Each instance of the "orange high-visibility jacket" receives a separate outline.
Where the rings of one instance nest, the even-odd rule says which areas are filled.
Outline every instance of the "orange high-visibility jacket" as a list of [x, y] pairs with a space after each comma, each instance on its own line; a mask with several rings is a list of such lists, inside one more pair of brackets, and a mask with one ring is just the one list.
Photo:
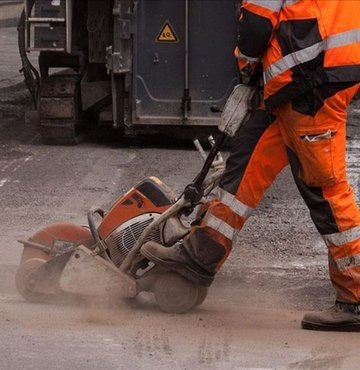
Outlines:
[[261, 60], [263, 62], [265, 86], [265, 102], [267, 107], [271, 108], [279, 105], [322, 83], [351, 82], [360, 81], [360, 0], [244, 0], [239, 21], [239, 31], [237, 57], [253, 61]]

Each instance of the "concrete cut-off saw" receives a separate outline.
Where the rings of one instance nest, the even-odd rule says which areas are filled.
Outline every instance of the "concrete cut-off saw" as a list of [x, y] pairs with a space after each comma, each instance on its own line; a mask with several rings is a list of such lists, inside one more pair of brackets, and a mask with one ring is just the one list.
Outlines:
[[213, 139], [211, 150], [207, 156], [198, 141], [193, 141], [205, 160], [203, 167], [192, 183], [188, 185], [178, 199], [162, 181], [153, 177], [147, 178], [118, 198], [111, 208], [106, 212], [99, 208], [91, 208], [88, 213], [88, 226], [82, 226], [66, 223], [50, 225], [43, 228], [26, 240], [18, 242], [23, 244], [21, 262], [16, 273], [16, 286], [20, 294], [27, 300], [33, 302], [42, 302], [57, 295], [75, 295], [83, 297], [93, 297], [132, 298], [145, 291], [153, 293], [156, 301], [161, 310], [172, 313], [183, 313], [201, 304], [207, 296], [207, 287], [197, 285], [174, 272], [154, 264], [141, 255], [140, 250], [141, 246], [148, 241], [155, 241], [165, 246], [170, 246], [182, 240], [190, 231], [192, 222], [195, 218], [200, 205], [204, 203], [207, 197], [216, 187], [224, 168], [222, 157], [219, 151], [227, 136], [233, 137], [238, 129], [247, 121], [256, 90], [256, 88], [241, 84], [235, 87], [222, 112], [219, 127], [220, 133], [215, 141]]

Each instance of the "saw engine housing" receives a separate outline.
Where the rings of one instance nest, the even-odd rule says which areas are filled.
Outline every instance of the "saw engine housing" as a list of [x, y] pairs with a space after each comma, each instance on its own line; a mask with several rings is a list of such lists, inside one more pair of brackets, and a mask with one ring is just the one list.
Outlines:
[[[175, 196], [169, 188], [157, 178], [152, 177], [144, 180], [130, 190], [116, 201], [116, 202], [104, 216], [98, 230], [100, 238], [106, 243], [109, 256], [114, 264], [119, 267], [129, 252], [135, 245], [144, 229], [155, 219], [175, 202]], [[162, 228], [158, 228], [151, 233], [147, 240], [155, 241], [162, 244], [165, 243], [163, 236]]]

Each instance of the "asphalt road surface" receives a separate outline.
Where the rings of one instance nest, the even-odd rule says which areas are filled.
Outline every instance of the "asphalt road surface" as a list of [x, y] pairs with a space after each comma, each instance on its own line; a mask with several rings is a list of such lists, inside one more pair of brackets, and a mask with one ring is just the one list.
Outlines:
[[[306, 311], [325, 308], [334, 302], [334, 294], [327, 277], [327, 260], [326, 249], [311, 222], [307, 211], [287, 170], [282, 173], [276, 183], [267, 193], [261, 205], [238, 238], [234, 251], [211, 288], [207, 299], [199, 308], [185, 315], [173, 315], [160, 312], [150, 296], [131, 302], [124, 300], [111, 305], [100, 302], [91, 303], [59, 302], [51, 304], [34, 304], [26, 302], [17, 292], [14, 285], [14, 277], [22, 249], [16, 239], [25, 239], [41, 227], [55, 222], [66, 221], [83, 224], [90, 206], [97, 205], [107, 209], [117, 197], [147, 176], [158, 176], [177, 193], [195, 176], [201, 165], [201, 160], [191, 145], [180, 144], [166, 139], [126, 140], [119, 142], [104, 142], [94, 139], [88, 139], [74, 147], [43, 146], [35, 127], [24, 123], [23, 114], [29, 105], [28, 97], [22, 85], [0, 90], [0, 253], [0, 369], [264, 369], [359, 369], [359, 335], [355, 333], [322, 333], [300, 330], [300, 321]], [[348, 156], [350, 177], [359, 198], [360, 147], [356, 111], [350, 121]]]

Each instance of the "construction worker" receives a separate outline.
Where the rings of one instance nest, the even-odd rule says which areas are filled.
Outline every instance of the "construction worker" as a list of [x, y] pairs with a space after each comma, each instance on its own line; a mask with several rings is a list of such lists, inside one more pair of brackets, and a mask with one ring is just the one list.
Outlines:
[[142, 249], [143, 255], [156, 263], [176, 271], [196, 283], [209, 285], [230, 253], [235, 232], [241, 229], [247, 219], [262, 199], [264, 192], [273, 182], [282, 169], [289, 163], [297, 186], [309, 209], [312, 220], [328, 248], [330, 277], [337, 294], [335, 305], [327, 311], [305, 315], [301, 326], [307, 329], [360, 331], [360, 212], [346, 176], [345, 152], [346, 130], [346, 109], [360, 86], [360, 1], [342, 0], [243, 0], [239, 22], [239, 33], [237, 55], [242, 72], [248, 76], [262, 62], [264, 81], [264, 106], [254, 112], [246, 125], [241, 128], [236, 138], [220, 184], [218, 200], [212, 201], [200, 225], [194, 228], [182, 243], [169, 248], [153, 243], [145, 244]]

